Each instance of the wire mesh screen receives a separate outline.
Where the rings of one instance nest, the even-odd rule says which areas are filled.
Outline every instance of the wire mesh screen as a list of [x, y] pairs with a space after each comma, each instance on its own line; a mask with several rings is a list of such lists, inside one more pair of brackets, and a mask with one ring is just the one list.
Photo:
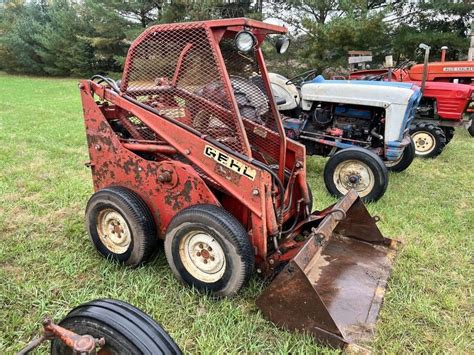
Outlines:
[[195, 23], [186, 24], [164, 25], [154, 27], [140, 36], [132, 46], [130, 50], [123, 77], [121, 90], [126, 94], [142, 102], [159, 111], [160, 115], [180, 122], [214, 138], [228, 147], [241, 153], [247, 153], [248, 149], [246, 145], [245, 135], [233, 109], [230, 89], [224, 85], [223, 74], [218, 66], [216, 54], [211, 46], [212, 34], [203, 24]]
[[220, 47], [224, 60], [232, 85], [233, 91], [239, 110], [244, 122], [248, 139], [255, 157], [268, 163], [274, 164], [278, 162], [280, 142], [279, 136], [276, 127], [275, 118], [271, 110], [269, 96], [263, 82], [255, 52], [241, 53], [236, 50], [233, 38], [223, 38], [220, 43]]

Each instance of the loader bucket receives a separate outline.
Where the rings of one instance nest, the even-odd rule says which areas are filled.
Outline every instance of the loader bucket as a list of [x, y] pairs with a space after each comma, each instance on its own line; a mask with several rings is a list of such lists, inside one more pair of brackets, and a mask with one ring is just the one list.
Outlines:
[[288, 329], [305, 331], [327, 345], [344, 348], [350, 344], [356, 344], [368, 340], [374, 332], [374, 328], [399, 242], [383, 237], [376, 225], [377, 218], [371, 217], [356, 192], [351, 191], [338, 203], [313, 231], [310, 237], [298, 253], [273, 280], [269, 286], [258, 298], [256, 303], [266, 318], [280, 326]]

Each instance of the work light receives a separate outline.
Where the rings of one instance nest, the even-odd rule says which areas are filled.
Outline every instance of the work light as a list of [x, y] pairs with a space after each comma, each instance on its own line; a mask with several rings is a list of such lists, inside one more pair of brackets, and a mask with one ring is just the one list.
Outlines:
[[238, 33], [235, 38], [235, 44], [238, 50], [242, 52], [247, 52], [251, 50], [256, 44], [256, 39], [254, 35], [250, 32], [246, 30], [243, 30]]
[[289, 38], [285, 37], [279, 37], [276, 42], [275, 47], [278, 53], [280, 54], [284, 54], [288, 49], [290, 45], [290, 41]]

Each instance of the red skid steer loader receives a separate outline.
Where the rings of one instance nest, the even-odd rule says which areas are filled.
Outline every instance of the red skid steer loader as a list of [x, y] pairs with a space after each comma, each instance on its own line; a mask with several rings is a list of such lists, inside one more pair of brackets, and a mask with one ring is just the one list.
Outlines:
[[[273, 98], [260, 45], [269, 34], [284, 35], [286, 28], [242, 18], [189, 23], [159, 25], [148, 28], [131, 44], [120, 83], [99, 75], [80, 83], [90, 160], [95, 193], [87, 203], [86, 224], [92, 241], [99, 254], [131, 266], [142, 264], [155, 251], [158, 239], [164, 239], [165, 253], [172, 271], [181, 282], [217, 296], [233, 296], [247, 281], [254, 270], [273, 281], [256, 302], [266, 318], [283, 327], [309, 332], [322, 342], [338, 347], [365, 340], [372, 333], [398, 243], [383, 236], [356, 193], [352, 191], [333, 206], [312, 213], [312, 195], [306, 180], [305, 147], [287, 139]], [[284, 51], [289, 44], [281, 36], [277, 42], [278, 51]]]

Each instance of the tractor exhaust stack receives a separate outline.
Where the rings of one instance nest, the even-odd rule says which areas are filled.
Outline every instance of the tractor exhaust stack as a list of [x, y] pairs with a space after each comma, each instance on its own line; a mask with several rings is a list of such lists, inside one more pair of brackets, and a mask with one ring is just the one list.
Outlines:
[[320, 341], [334, 347], [343, 347], [366, 340], [374, 333], [375, 324], [382, 302], [386, 285], [399, 242], [383, 237], [376, 225], [377, 217], [371, 217], [356, 193], [352, 190], [347, 196], [332, 208], [316, 229], [312, 228], [311, 236], [295, 257], [289, 262], [257, 300], [257, 304], [266, 318], [282, 327], [293, 330], [301, 330], [312, 335]]

